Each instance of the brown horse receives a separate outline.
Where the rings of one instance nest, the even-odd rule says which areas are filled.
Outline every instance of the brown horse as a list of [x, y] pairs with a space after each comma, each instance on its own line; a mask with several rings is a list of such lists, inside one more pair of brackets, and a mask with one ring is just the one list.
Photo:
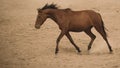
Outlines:
[[88, 46], [88, 50], [92, 49], [91, 48], [91, 46], [96, 37], [91, 31], [91, 28], [94, 27], [100, 34], [106, 42], [108, 46], [110, 53], [112, 52], [112, 49], [107, 39], [107, 33], [106, 35], [104, 24], [100, 14], [94, 11], [90, 10], [77, 11], [73, 11], [70, 9], [69, 8], [65, 9], [58, 9], [55, 4], [51, 4], [51, 5], [46, 4], [43, 8], [39, 9], [41, 8], [38, 9], [38, 13], [35, 25], [36, 30], [37, 28], [38, 30], [43, 23], [44, 23], [47, 18], [49, 18], [56, 22], [56, 23], [59, 27], [61, 31], [61, 32], [56, 41], [56, 47], [55, 54], [57, 54], [59, 50], [58, 46], [60, 41], [64, 35], [65, 35], [74, 46], [78, 52], [82, 52], [81, 51], [79, 48], [74, 42], [70, 34], [69, 33], [70, 31], [75, 32], [79, 32], [84, 31], [91, 39], [91, 40]]

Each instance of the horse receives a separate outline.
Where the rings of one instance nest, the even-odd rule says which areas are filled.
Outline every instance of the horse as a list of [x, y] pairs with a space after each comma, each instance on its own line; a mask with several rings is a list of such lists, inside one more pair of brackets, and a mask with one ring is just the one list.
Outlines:
[[35, 28], [38, 29], [40, 29], [41, 25], [44, 23], [47, 18], [49, 18], [53, 20], [59, 27], [59, 28], [61, 31], [61, 32], [58, 37], [56, 41], [55, 55], [56, 54], [57, 54], [59, 50], [59, 43], [60, 41], [63, 37], [65, 35], [76, 49], [79, 52], [81, 52], [80, 48], [75, 44], [69, 32], [83, 32], [83, 31], [91, 38], [91, 42], [90, 40], [88, 47], [88, 51], [90, 50], [94, 40], [95, 40], [96, 36], [92, 33], [91, 28], [93, 28], [93, 26], [96, 30], [103, 38], [106, 42], [108, 46], [110, 52], [111, 54], [113, 50], [112, 49], [109, 43], [107, 38], [107, 34], [105, 30], [104, 23], [100, 14], [101, 13], [96, 12], [92, 10], [88, 10], [74, 11], [69, 8], [65, 9], [60, 9], [55, 5], [57, 4], [49, 4], [51, 5], [46, 4], [44, 7], [40, 8], [37, 9], [38, 12], [35, 24]]

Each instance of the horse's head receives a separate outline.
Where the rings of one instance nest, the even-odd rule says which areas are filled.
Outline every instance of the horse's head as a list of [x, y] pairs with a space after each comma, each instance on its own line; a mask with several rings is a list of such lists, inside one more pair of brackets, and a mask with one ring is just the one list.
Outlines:
[[37, 18], [35, 24], [35, 28], [37, 29], [41, 28], [40, 27], [45, 21], [48, 17], [48, 16], [45, 12], [44, 14], [44, 10], [38, 9], [38, 13]]
[[35, 24], [35, 28], [38, 29], [39, 29], [42, 24], [44, 23], [47, 18], [49, 18], [49, 9], [57, 9], [56, 5], [55, 4], [51, 4], [51, 5], [46, 4], [41, 10], [41, 8], [37, 9], [38, 13], [37, 18]]

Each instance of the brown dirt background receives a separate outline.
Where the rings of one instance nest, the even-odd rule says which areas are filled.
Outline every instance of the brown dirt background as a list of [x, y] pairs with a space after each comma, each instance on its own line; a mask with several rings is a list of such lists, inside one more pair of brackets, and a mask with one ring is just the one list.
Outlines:
[[[0, 68], [120, 68], [120, 34], [120, 0], [70, 0], [21, 0], [0, 0]], [[56, 39], [60, 31], [57, 26], [52, 20], [48, 19], [47, 20], [41, 28], [42, 29], [36, 30], [34, 27], [36, 17], [37, 13], [36, 9], [40, 7], [42, 7], [47, 3], [52, 3], [52, 2], [56, 3], [61, 8], [66, 8], [70, 7], [74, 10], [78, 10], [91, 9], [101, 13], [102, 16], [105, 23], [105, 25], [109, 31], [107, 32], [109, 36], [108, 38], [110, 43], [113, 48], [114, 52], [113, 54], [109, 54], [109, 52], [107, 46], [105, 42], [102, 38], [93, 28], [93, 32], [97, 37], [93, 44], [92, 48], [89, 55], [88, 56], [87, 50], [87, 46], [90, 40], [90, 38], [84, 33], [83, 32], [79, 33], [71, 33], [72, 36], [76, 44], [80, 47], [82, 51], [82, 55], [77, 54], [76, 50], [74, 48], [67, 39], [66, 37], [63, 38], [60, 44], [60, 51], [58, 55], [54, 55], [55, 43]]]

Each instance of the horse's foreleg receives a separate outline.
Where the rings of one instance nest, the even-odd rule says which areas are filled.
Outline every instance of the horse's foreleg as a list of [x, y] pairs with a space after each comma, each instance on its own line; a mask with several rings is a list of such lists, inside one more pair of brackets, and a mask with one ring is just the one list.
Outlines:
[[66, 35], [69, 40], [74, 46], [77, 50], [79, 52], [81, 52], [79, 48], [74, 42], [70, 34], [68, 33], [70, 32], [66, 33]]
[[55, 54], [57, 54], [59, 50], [58, 46], [60, 41], [65, 34], [65, 31], [61, 31], [61, 32], [56, 41], [56, 47]]

